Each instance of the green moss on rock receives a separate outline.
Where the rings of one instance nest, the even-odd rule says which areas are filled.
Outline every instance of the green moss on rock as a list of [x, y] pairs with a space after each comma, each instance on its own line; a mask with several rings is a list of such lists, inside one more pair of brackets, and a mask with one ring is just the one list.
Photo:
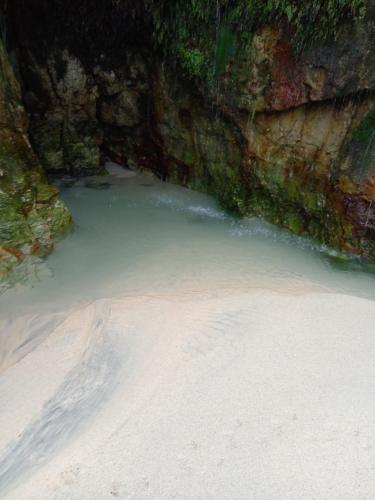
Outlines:
[[[0, 42], [0, 195], [0, 278], [4, 277], [12, 267], [21, 261], [27, 255], [32, 253], [45, 254], [53, 248], [53, 235], [60, 232], [71, 224], [71, 216], [68, 210], [59, 198], [57, 188], [49, 184], [27, 139], [26, 130], [26, 119], [24, 111], [20, 104], [20, 89]], [[13, 117], [12, 110], [16, 113]]]

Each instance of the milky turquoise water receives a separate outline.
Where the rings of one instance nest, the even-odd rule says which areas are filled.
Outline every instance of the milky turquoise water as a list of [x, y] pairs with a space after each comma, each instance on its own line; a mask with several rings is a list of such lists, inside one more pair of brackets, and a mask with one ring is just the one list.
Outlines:
[[297, 292], [307, 287], [318, 290], [333, 291], [375, 298], [375, 277], [358, 266], [337, 266], [321, 247], [310, 240], [296, 237], [257, 219], [238, 219], [224, 212], [211, 197], [160, 181], [150, 176], [136, 175], [129, 178], [106, 177], [81, 180], [68, 187], [61, 186], [62, 197], [73, 213], [75, 229], [58, 242], [54, 252], [46, 259], [31, 268], [31, 276], [26, 283], [11, 288], [0, 296], [0, 316], [16, 316], [37, 311], [56, 310], [99, 298], [122, 294], [165, 293], [181, 288], [197, 293], [204, 290], [246, 289], [260, 287]]

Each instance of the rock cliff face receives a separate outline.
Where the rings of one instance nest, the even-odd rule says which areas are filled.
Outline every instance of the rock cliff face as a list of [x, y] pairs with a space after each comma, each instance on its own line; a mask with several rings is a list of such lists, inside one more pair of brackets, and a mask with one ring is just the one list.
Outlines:
[[29, 254], [44, 254], [53, 248], [53, 236], [69, 225], [71, 221], [70, 215], [67, 209], [58, 197], [58, 190], [48, 183], [39, 162], [30, 145], [27, 134], [27, 118], [21, 99], [21, 90], [0, 39], [0, 279], [6, 275], [11, 268]]
[[[375, 35], [375, 9], [368, 4], [366, 17], [360, 21], [342, 24], [334, 40], [316, 43], [297, 52], [293, 44], [293, 27], [287, 20], [259, 28], [246, 48], [240, 47], [233, 32], [224, 24], [216, 26], [216, 46], [213, 67], [207, 69], [199, 47], [189, 46], [183, 53], [185, 59], [178, 61], [155, 48], [148, 33], [136, 31], [113, 47], [94, 37], [88, 28], [81, 41], [58, 35], [46, 46], [42, 31], [28, 35], [27, 26], [20, 24], [13, 33], [23, 84], [24, 99], [30, 116], [30, 135], [32, 143], [45, 169], [50, 172], [82, 175], [101, 171], [102, 158], [106, 155], [119, 162], [153, 170], [159, 177], [216, 194], [225, 207], [243, 215], [256, 214], [300, 234], [308, 234], [328, 244], [375, 260], [375, 54], [372, 46]], [[210, 74], [209, 81], [200, 74]]]

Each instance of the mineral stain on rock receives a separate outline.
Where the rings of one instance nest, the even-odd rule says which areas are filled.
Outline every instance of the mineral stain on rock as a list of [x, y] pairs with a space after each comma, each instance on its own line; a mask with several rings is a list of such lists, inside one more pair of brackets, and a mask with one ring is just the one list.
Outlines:
[[27, 119], [21, 98], [21, 90], [0, 39], [0, 279], [6, 276], [13, 266], [23, 260], [28, 255], [33, 254], [44, 255], [53, 248], [53, 237], [67, 228], [71, 223], [70, 213], [58, 196], [58, 190], [48, 182], [37, 157], [33, 151], [27, 136]]
[[[257, 215], [299, 234], [310, 235], [326, 244], [371, 260], [375, 260], [375, 176], [375, 127], [374, 116], [375, 64], [372, 42], [375, 36], [374, 7], [371, 2], [346, 2], [332, 14], [322, 3], [319, 16], [312, 6], [288, 4], [282, 12], [254, 2], [259, 22], [246, 17], [239, 23], [238, 19], [243, 3], [227, 9], [218, 2], [218, 10], [195, 3], [190, 10], [178, 2], [179, 14], [172, 5], [165, 7], [163, 20], [156, 5], [141, 2], [132, 10], [126, 3], [106, 1], [103, 10], [94, 9], [90, 0], [79, 10], [69, 1], [64, 7], [56, 0], [49, 5], [34, 1], [26, 5], [17, 1], [3, 9], [8, 42], [22, 87], [22, 97], [28, 114], [29, 128], [21, 102], [21, 91], [2, 48], [2, 86], [2, 102], [18, 107], [20, 125], [11, 134], [17, 144], [17, 152], [9, 152], [10, 128], [2, 141], [2, 156], [10, 166], [10, 157], [23, 156], [22, 165], [41, 163], [47, 174], [80, 176], [105, 173], [103, 165], [105, 156], [121, 164], [153, 171], [158, 177], [215, 195], [225, 208], [240, 215]], [[33, 249], [51, 247], [51, 239], [30, 236], [35, 233], [47, 235], [50, 225], [55, 230], [68, 224], [69, 216], [50, 187], [50, 199], [46, 193], [33, 211], [31, 200], [21, 216], [17, 207], [6, 208], [9, 225], [0, 240], [19, 249], [27, 240]], [[37, 177], [17, 184], [20, 196], [33, 185], [45, 182]], [[193, 28], [202, 23], [213, 29], [198, 35]], [[97, 34], [98, 19], [108, 30], [108, 36]], [[88, 188], [105, 189], [105, 181], [95, 184], [88, 180]], [[22, 169], [13, 166], [11, 175], [15, 178]], [[185, 19], [186, 30], [178, 29], [181, 19]], [[46, 220], [46, 205], [52, 208]], [[315, 28], [307, 21], [315, 18]], [[34, 150], [29, 146], [28, 133]]]

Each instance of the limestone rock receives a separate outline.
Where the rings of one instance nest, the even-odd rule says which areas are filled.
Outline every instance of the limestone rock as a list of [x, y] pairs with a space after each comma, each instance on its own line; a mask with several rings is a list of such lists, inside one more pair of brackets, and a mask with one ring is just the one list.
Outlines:
[[27, 123], [26, 114], [22, 105], [20, 88], [8, 60], [6, 53], [0, 41], [0, 278], [6, 275], [14, 265], [21, 261], [27, 254], [44, 254], [53, 248], [53, 236], [68, 227], [71, 221], [71, 216], [64, 204], [58, 197], [58, 190], [47, 181], [27, 138]]
[[[293, 44], [293, 26], [285, 19], [257, 30], [246, 47], [235, 44], [236, 34], [223, 27], [231, 44], [230, 56], [221, 60], [220, 69], [202, 71], [209, 79], [200, 78], [197, 70], [188, 76], [181, 62], [154, 46], [152, 36], [139, 28], [144, 20], [136, 20], [137, 11], [128, 12], [125, 3], [120, 9], [125, 18], [117, 18], [118, 10], [111, 11], [106, 19], [116, 24], [118, 45], [107, 43], [107, 33], [101, 39], [89, 23], [82, 22], [88, 29], [79, 45], [64, 32], [54, 38], [46, 52], [42, 40], [29, 39], [19, 51], [19, 64], [27, 89], [24, 96], [31, 122], [31, 138], [45, 168], [51, 172], [65, 172], [82, 175], [100, 171], [101, 156], [107, 155], [113, 160], [153, 171], [160, 177], [215, 194], [226, 207], [243, 215], [256, 214], [300, 234], [310, 235], [328, 244], [375, 260], [375, 122], [374, 118], [375, 66], [373, 43], [375, 36], [375, 7], [367, 1], [367, 16], [359, 22], [342, 24], [335, 37], [297, 49]], [[205, 61], [203, 52], [188, 52], [200, 56], [198, 70], [217, 61]], [[135, 42], [125, 36], [121, 19], [126, 19], [128, 31]]]

